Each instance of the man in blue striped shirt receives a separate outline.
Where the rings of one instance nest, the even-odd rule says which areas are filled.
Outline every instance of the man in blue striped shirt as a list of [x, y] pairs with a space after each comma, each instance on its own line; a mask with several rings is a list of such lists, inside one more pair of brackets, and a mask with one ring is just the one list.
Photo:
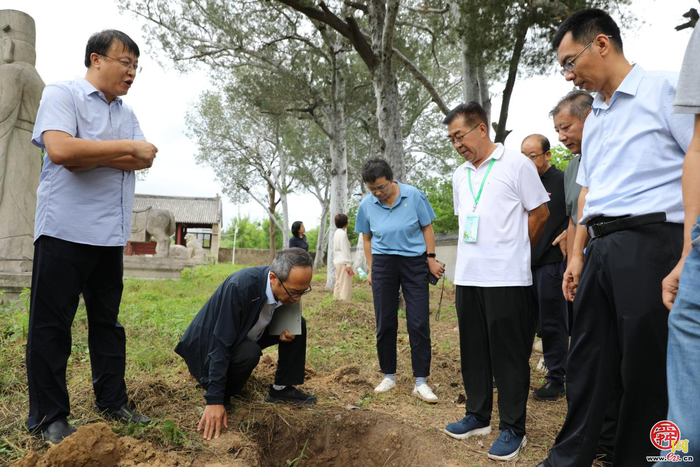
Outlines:
[[81, 292], [85, 300], [89, 329], [88, 340], [96, 404], [101, 412], [125, 422], [149, 422], [148, 418], [137, 413], [128, 405], [124, 378], [125, 364], [125, 332], [117, 319], [122, 294], [123, 250], [130, 233], [130, 220], [135, 188], [135, 171], [150, 167], [158, 149], [146, 141], [133, 112], [119, 97], [127, 94], [138, 71], [139, 47], [129, 36], [117, 30], [106, 30], [90, 36], [85, 53], [86, 78], [49, 85], [44, 90], [31, 141], [46, 152], [37, 197], [34, 243], [35, 247], [32, 281], [29, 328], [26, 354], [30, 405], [28, 427], [35, 434], [56, 444], [76, 430], [66, 422], [70, 409], [65, 377], [67, 361], [71, 351], [71, 327]]

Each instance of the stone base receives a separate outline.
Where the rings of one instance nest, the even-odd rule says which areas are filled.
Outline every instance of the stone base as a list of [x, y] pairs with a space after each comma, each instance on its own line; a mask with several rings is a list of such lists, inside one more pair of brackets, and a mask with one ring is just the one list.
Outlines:
[[29, 288], [31, 285], [31, 272], [27, 273], [14, 273], [0, 272], [0, 291], [4, 293], [0, 293], [0, 303], [11, 301], [18, 299], [24, 288]]
[[124, 277], [130, 278], [149, 279], [168, 279], [179, 280], [181, 272], [186, 268], [192, 269], [205, 263], [200, 261], [169, 258], [163, 258], [139, 256], [124, 256]]

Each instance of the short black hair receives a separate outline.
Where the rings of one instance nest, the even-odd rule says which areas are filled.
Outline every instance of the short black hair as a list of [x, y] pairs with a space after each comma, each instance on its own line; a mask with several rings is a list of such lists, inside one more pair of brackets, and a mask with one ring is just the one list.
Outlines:
[[294, 237], [299, 237], [299, 231], [304, 222], [301, 221], [296, 221], [292, 224], [291, 229], [292, 233]]
[[539, 134], [532, 134], [524, 138], [523, 142], [530, 138], [535, 138], [539, 140], [541, 147], [542, 152], [545, 153], [551, 149], [551, 146], [549, 141], [547, 137], [543, 135]]
[[348, 223], [348, 218], [346, 214], [344, 214], [340, 213], [335, 216], [334, 220], [336, 227], [340, 229], [341, 228], [345, 227]]
[[569, 114], [584, 123], [591, 109], [594, 98], [591, 94], [583, 90], [575, 90], [570, 92], [562, 98], [550, 112], [549, 115], [552, 118], [564, 110], [568, 110]]
[[388, 181], [393, 181], [393, 172], [387, 161], [381, 158], [374, 158], [376, 159], [371, 159], [366, 162], [362, 169], [362, 179], [366, 184], [367, 182], [372, 183], [378, 178], [383, 177]]
[[126, 50], [131, 53], [132, 53], [138, 58], [140, 55], [139, 47], [128, 35], [118, 30], [108, 29], [91, 35], [87, 43], [86, 47], [84, 64], [88, 69], [91, 65], [90, 55], [94, 53], [104, 56], [109, 50], [114, 40], [121, 42]]
[[581, 44], [585, 44], [594, 40], [597, 35], [602, 34], [609, 36], [612, 44], [621, 52], [624, 50], [619, 27], [608, 13], [599, 9], [587, 9], [578, 11], [562, 22], [559, 26], [552, 40], [552, 44], [555, 51], [557, 50], [565, 35], [570, 31], [574, 41]]
[[483, 108], [477, 101], [471, 101], [465, 104], [460, 104], [453, 108], [447, 115], [443, 121], [443, 124], [448, 125], [452, 123], [459, 115], [463, 117], [468, 126], [474, 126], [483, 123], [486, 125], [488, 133], [488, 117], [485, 110]]

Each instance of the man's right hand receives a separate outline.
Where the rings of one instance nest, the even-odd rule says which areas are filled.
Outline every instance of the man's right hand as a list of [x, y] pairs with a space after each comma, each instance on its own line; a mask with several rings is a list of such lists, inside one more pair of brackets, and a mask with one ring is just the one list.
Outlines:
[[204, 427], [203, 439], [210, 440], [213, 438], [219, 438], [222, 426], [228, 428], [227, 419], [227, 414], [224, 405], [207, 405], [201, 418], [197, 429], [198, 433]]
[[563, 294], [566, 300], [573, 302], [575, 297], [583, 266], [583, 257], [574, 255], [569, 261], [563, 278], [562, 289]]
[[137, 140], [133, 140], [134, 151], [131, 155], [136, 159], [152, 164], [153, 160], [158, 152], [158, 148], [154, 145], [145, 141]]

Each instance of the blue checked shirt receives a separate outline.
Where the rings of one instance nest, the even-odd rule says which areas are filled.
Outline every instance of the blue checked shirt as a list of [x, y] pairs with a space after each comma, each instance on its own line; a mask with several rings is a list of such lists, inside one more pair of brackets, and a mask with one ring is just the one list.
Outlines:
[[[85, 171], [72, 173], [60, 165], [53, 164], [46, 153], [44, 160], [37, 197], [34, 241], [44, 235], [72, 242], [98, 246], [124, 246], [130, 236], [131, 213], [133, 205], [135, 182], [134, 172], [105, 167], [99, 167]], [[47, 85], [44, 90], [34, 129], [32, 143], [46, 150], [42, 134], [46, 131], [62, 131], [80, 139], [100, 141], [127, 139], [132, 140], [145, 140], [137, 119], [131, 108], [118, 97], [109, 104], [103, 94], [81, 77], [74, 80]]]

